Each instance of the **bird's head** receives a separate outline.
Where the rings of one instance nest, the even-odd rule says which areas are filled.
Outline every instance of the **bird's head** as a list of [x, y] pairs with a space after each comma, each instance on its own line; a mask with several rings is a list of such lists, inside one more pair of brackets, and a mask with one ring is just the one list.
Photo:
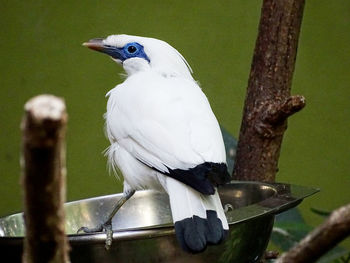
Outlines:
[[100, 38], [92, 39], [89, 41], [82, 44], [89, 48], [109, 55], [113, 60], [122, 65], [126, 72], [130, 75], [137, 72], [148, 70], [154, 70], [167, 77], [176, 76], [191, 78], [192, 71], [186, 60], [184, 58], [178, 51], [167, 43], [158, 39], [127, 35], [121, 34], [123, 35], [111, 35], [104, 39]]

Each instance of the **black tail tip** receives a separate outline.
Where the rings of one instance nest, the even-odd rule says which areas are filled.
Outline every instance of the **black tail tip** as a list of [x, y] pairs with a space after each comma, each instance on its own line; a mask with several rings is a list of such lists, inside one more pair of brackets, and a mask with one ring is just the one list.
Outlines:
[[225, 240], [228, 235], [228, 230], [223, 229], [222, 222], [217, 216], [217, 211], [207, 210], [207, 217], [206, 219], [196, 216], [190, 218], [186, 218], [180, 221], [175, 222], [175, 230], [177, 238], [180, 244], [184, 251], [194, 254], [202, 252], [207, 248], [207, 245], [216, 245], [221, 243]]

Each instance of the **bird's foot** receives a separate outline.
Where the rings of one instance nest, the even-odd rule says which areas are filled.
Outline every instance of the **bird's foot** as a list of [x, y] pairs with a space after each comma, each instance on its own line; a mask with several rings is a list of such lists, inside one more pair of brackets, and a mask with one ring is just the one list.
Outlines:
[[111, 220], [106, 222], [93, 228], [84, 227], [80, 227], [77, 232], [78, 233], [89, 233], [104, 232], [106, 233], [106, 237], [105, 246], [106, 250], [109, 250], [112, 244], [113, 238], [113, 233]]
[[105, 232], [106, 234], [105, 249], [109, 250], [112, 244], [113, 239], [112, 222], [113, 217], [122, 206], [135, 192], [135, 190], [131, 190], [126, 192], [125, 192], [123, 196], [119, 199], [113, 210], [109, 215], [104, 223], [94, 228], [92, 228], [82, 227], [78, 229], [77, 233], [83, 232], [86, 233]]

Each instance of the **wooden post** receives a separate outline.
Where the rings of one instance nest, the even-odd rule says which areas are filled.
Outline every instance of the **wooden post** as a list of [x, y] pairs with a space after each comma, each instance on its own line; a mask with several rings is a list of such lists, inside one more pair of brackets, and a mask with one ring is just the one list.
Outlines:
[[21, 126], [23, 139], [22, 140], [22, 183], [24, 191], [24, 215], [26, 230], [26, 234], [24, 242], [23, 262], [28, 263], [58, 263], [69, 262], [68, 252], [69, 248], [65, 233], [64, 216], [64, 212], [63, 205], [65, 201], [65, 178], [66, 174], [65, 159], [65, 135], [67, 119], [66, 107], [63, 100], [51, 95], [40, 95], [29, 100], [25, 105], [25, 112]]
[[236, 180], [252, 180], [273, 182], [278, 168], [278, 162], [283, 135], [287, 127], [287, 118], [304, 107], [305, 101], [304, 96], [291, 96], [290, 92], [297, 50], [298, 39], [300, 30], [305, 0], [264, 0], [263, 2], [258, 35], [255, 48], [248, 85], [241, 127], [237, 149], [237, 154], [233, 176]]
[[[249, 80], [237, 150], [237, 155], [233, 175], [236, 180], [252, 180], [273, 182], [275, 178], [283, 135], [287, 127], [287, 118], [305, 106], [305, 100], [303, 96], [291, 96], [290, 92], [297, 51], [297, 47], [305, 0], [264, 0], [263, 3], [259, 28]], [[325, 222], [315, 229], [290, 250], [277, 259], [275, 263], [299, 263], [314, 262], [342, 240], [350, 235], [350, 203], [333, 212]], [[269, 257], [275, 258], [277, 254], [273, 253]]]

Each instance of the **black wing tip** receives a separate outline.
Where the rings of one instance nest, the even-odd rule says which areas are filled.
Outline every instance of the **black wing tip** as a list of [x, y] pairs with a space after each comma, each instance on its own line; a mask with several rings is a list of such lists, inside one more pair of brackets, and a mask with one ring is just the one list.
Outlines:
[[228, 172], [227, 164], [225, 163], [205, 163], [210, 166], [210, 171], [208, 174], [208, 179], [216, 186], [222, 185], [228, 183], [232, 179]]
[[227, 170], [227, 165], [224, 163], [205, 162], [187, 170], [181, 169], [169, 169], [169, 173], [167, 175], [190, 186], [201, 193], [207, 195], [213, 195], [215, 192], [215, 187], [222, 185], [230, 181], [231, 177]]
[[211, 210], [207, 210], [207, 217], [206, 219], [196, 216], [191, 217], [193, 218], [186, 218], [180, 221], [175, 222], [175, 230], [177, 238], [180, 244], [184, 251], [194, 254], [202, 252], [206, 249], [208, 245], [216, 245], [221, 243], [225, 240], [228, 235], [228, 230], [223, 229], [222, 222], [217, 216], [216, 211]]

